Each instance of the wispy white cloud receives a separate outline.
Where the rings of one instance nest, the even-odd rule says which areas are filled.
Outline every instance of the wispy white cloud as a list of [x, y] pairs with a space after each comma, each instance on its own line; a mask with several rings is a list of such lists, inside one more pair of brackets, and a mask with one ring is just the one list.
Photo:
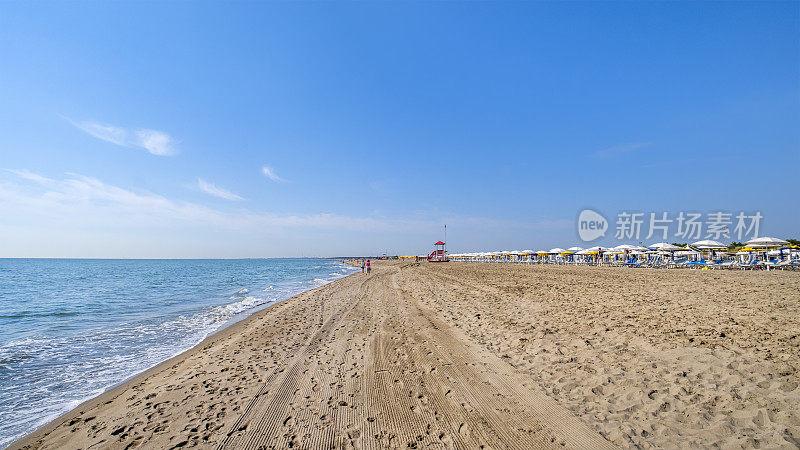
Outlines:
[[602, 158], [618, 156], [625, 154], [629, 154], [649, 147], [653, 144], [649, 142], [633, 142], [629, 143], [623, 144], [600, 150], [595, 152], [593, 156]]
[[65, 117], [68, 122], [88, 134], [101, 140], [125, 147], [134, 148], [142, 148], [155, 155], [164, 156], [174, 155], [178, 152], [175, 146], [175, 140], [166, 133], [155, 130], [142, 128], [138, 129], [131, 129], [104, 124], [92, 121], [77, 122]]
[[149, 151], [151, 153], [156, 155], [165, 156], [173, 155], [177, 153], [177, 151], [174, 146], [174, 139], [165, 133], [159, 131], [147, 129], [139, 129], [134, 132], [136, 138], [134, 141], [134, 145], [142, 147]]
[[403, 230], [413, 225], [409, 222], [368, 217], [352, 217], [323, 212], [312, 214], [277, 214], [239, 210], [228, 212], [189, 202], [174, 201], [150, 192], [131, 190], [105, 183], [96, 178], [70, 173], [60, 180], [51, 180], [28, 171], [19, 170], [12, 172], [24, 180], [33, 181], [34, 185], [0, 181], [0, 211], [28, 211], [55, 217], [68, 217], [84, 220], [89, 216], [94, 221], [122, 222], [128, 225], [138, 224], [143, 226], [162, 225], [178, 221], [188, 222], [194, 225], [209, 225], [231, 229], [249, 229], [253, 230], [295, 228], [312, 228], [324, 230], [370, 231]]
[[[319, 254], [369, 254], [380, 249], [413, 254], [427, 251], [430, 243], [440, 239], [442, 223], [447, 223], [454, 250], [465, 251], [518, 247], [514, 236], [534, 236], [549, 243], [573, 238], [574, 227], [571, 222], [554, 219], [535, 222], [505, 218], [468, 217], [425, 211], [401, 217], [383, 215], [376, 211], [364, 216], [348, 216], [326, 211], [302, 214], [275, 213], [252, 210], [231, 205], [212, 208], [199, 203], [182, 201], [147, 191], [117, 186], [93, 177], [72, 173], [48, 178], [27, 170], [0, 170], [0, 256], [185, 257], [293, 256], [301, 249], [312, 249]], [[538, 243], [525, 240], [521, 247], [537, 247]], [[497, 237], [509, 234], [505, 241]]]
[[201, 191], [212, 196], [228, 200], [235, 201], [239, 201], [244, 200], [244, 198], [230, 191], [223, 188], [217, 186], [213, 183], [202, 179], [203, 178], [198, 178], [197, 183], [197, 188]]
[[277, 174], [274, 169], [268, 166], [263, 166], [262, 169], [262, 173], [268, 178], [273, 181], [280, 182], [282, 182], [287, 181], [286, 180], [277, 175]]
[[5, 169], [6, 171], [16, 175], [24, 179], [37, 182], [42, 184], [52, 182], [53, 180], [25, 169]]

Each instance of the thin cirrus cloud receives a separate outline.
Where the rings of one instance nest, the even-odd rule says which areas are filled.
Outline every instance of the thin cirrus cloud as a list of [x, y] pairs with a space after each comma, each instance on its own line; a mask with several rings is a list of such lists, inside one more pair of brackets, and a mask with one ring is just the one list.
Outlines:
[[4, 169], [8, 172], [16, 175], [21, 178], [43, 184], [50, 183], [54, 180], [43, 176], [39, 174], [34, 173], [26, 169]]
[[23, 211], [44, 216], [54, 220], [67, 220], [85, 224], [90, 217], [92, 226], [102, 223], [130, 226], [139, 225], [148, 229], [153, 226], [164, 227], [179, 227], [186, 223], [196, 226], [209, 225], [235, 230], [255, 230], [262, 231], [269, 228], [311, 228], [331, 230], [367, 231], [414, 229], [420, 224], [370, 217], [352, 217], [322, 212], [310, 214], [291, 214], [283, 215], [243, 210], [231, 213], [190, 202], [175, 201], [154, 193], [145, 191], [135, 191], [110, 184], [95, 178], [67, 172], [63, 179], [51, 179], [26, 170], [6, 170], [28, 183], [22, 184], [0, 178], [0, 223], [5, 219], [4, 212], [13, 211], [16, 218]]
[[[67, 172], [63, 178], [50, 178], [25, 170], [5, 170], [20, 178], [23, 184], [0, 176], [0, 223], [7, 219], [23, 217], [20, 211], [47, 218], [49, 223], [60, 219], [89, 226], [103, 225], [132, 227], [138, 225], [149, 231], [152, 227], [182, 229], [187, 223], [193, 226], [210, 225], [219, 228], [234, 230], [254, 230], [260, 232], [269, 229], [289, 229], [308, 228], [333, 231], [403, 232], [413, 230], [438, 228], [442, 222], [423, 217], [415, 218], [390, 218], [379, 216], [347, 216], [326, 212], [303, 214], [276, 214], [242, 209], [232, 212], [216, 209], [196, 203], [179, 201], [148, 191], [134, 190], [110, 184], [93, 177]], [[446, 222], [485, 229], [490, 226], [506, 229], [513, 226], [524, 227], [527, 223], [484, 218], [447, 217]]]
[[595, 157], [604, 158], [614, 157], [633, 153], [647, 148], [652, 146], [652, 143], [648, 142], [633, 142], [619, 145], [597, 151], [594, 154]]
[[98, 139], [124, 147], [133, 148], [141, 148], [147, 150], [149, 153], [160, 156], [169, 156], [177, 153], [175, 146], [175, 140], [166, 133], [155, 130], [142, 128], [132, 129], [109, 125], [91, 121], [85, 121], [79, 122], [63, 117], [71, 124], [86, 133]]
[[[486, 244], [475, 243], [472, 249], [477, 250], [492, 243], [486, 236], [498, 235], [503, 231], [514, 230], [520, 234], [535, 235], [542, 232], [551, 237], [574, 226], [572, 220], [533, 223], [524, 221], [462, 216], [432, 217], [423, 212], [412, 217], [388, 217], [375, 213], [364, 216], [347, 216], [329, 212], [293, 213], [273, 213], [242, 208], [230, 210], [174, 199], [148, 191], [115, 185], [92, 177], [71, 173], [58, 176], [46, 176], [26, 170], [0, 170], [0, 220], [6, 240], [0, 247], [0, 256], [62, 255], [67, 256], [116, 257], [133, 255], [139, 257], [187, 257], [252, 256], [253, 242], [246, 236], [260, 236], [271, 233], [286, 237], [287, 249], [275, 249], [278, 254], [292, 255], [291, 246], [306, 239], [306, 229], [322, 236], [334, 233], [342, 239], [324, 238], [326, 245], [334, 245], [322, 251], [334, 254], [348, 251], [347, 237], [354, 233], [382, 233], [386, 236], [408, 236], [416, 242], [427, 242], [427, 230], [438, 229], [444, 223], [485, 238]], [[218, 237], [225, 248], [235, 252], [221, 254], [211, 246], [196, 246], [197, 241], [215, 242]], [[113, 239], [113, 248], [106, 250], [108, 239]], [[73, 246], [73, 242], [81, 242], [80, 250]], [[153, 243], [159, 248], [146, 246], [141, 243]], [[257, 250], [255, 256], [278, 256], [260, 254]], [[14, 248], [7, 246], [13, 240]], [[198, 247], [201, 254], [193, 253]]]
[[226, 189], [220, 187], [211, 182], [209, 182], [201, 178], [198, 178], [197, 183], [197, 188], [201, 191], [209, 195], [227, 200], [234, 201], [240, 201], [244, 200], [244, 198]]
[[274, 169], [268, 166], [264, 166], [263, 165], [262, 170], [263, 175], [270, 179], [270, 180], [278, 182], [282, 182], [286, 181], [286, 180], [279, 176], [277, 174]]

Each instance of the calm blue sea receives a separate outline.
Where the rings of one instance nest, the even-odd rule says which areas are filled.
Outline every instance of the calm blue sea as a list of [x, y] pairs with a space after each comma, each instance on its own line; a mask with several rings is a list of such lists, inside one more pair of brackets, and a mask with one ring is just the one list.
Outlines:
[[338, 260], [326, 259], [200, 260], [80, 260], [58, 259], [0, 259], [0, 448], [77, 405], [142, 371], [199, 343], [203, 338], [225, 326], [273, 303], [347, 275], [355, 270]]

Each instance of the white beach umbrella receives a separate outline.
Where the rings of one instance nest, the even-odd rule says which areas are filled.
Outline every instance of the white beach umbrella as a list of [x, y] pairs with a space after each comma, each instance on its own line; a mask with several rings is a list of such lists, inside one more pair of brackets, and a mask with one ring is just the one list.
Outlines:
[[574, 246], [567, 249], [567, 251], [578, 252], [584, 249], [581, 247]]
[[663, 243], [658, 243], [650, 245], [649, 247], [650, 249], [666, 251], [670, 252], [673, 251], [677, 251], [682, 250], [682, 248], [671, 244], [662, 242]]
[[702, 240], [690, 244], [694, 247], [702, 249], [723, 249], [727, 247], [727, 246], [718, 241], [710, 240]]
[[598, 252], [600, 251], [605, 252], [611, 250], [611, 249], [604, 247], [598, 246], [594, 246], [596, 247], [591, 247], [583, 250], [583, 252], [589, 253], [590, 252]]
[[771, 247], [779, 247], [784, 245], [788, 245], [787, 241], [776, 238], [770, 237], [763, 237], [759, 238], [756, 238], [746, 242], [745, 245], [751, 247], [760, 247], [764, 248]]
[[558, 254], [565, 251], [563, 248], [553, 248], [549, 250], [548, 253], [553, 254]]
[[624, 251], [625, 250], [634, 251], [632, 250], [642, 251], [646, 250], [646, 248], [639, 246], [624, 244], [623, 244], [616, 247], [612, 248], [612, 250]]
[[612, 249], [610, 249], [605, 247], [595, 246], [596, 247], [592, 247], [584, 249], [578, 252], [577, 253], [577, 254], [581, 254], [583, 255], [594, 252], [606, 252], [610, 250]]

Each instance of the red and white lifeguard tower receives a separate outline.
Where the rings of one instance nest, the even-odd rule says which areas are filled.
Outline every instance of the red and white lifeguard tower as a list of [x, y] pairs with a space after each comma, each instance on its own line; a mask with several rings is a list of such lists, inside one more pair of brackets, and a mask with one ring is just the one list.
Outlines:
[[447, 257], [445, 246], [445, 242], [439, 241], [434, 244], [435, 250], [428, 256], [427, 260], [430, 262], [448, 262], [449, 260]]

